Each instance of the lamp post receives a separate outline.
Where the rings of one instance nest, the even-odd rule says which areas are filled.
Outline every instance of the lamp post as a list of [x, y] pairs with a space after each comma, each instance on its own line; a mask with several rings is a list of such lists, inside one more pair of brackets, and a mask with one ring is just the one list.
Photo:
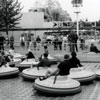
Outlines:
[[74, 7], [78, 10], [73, 13], [76, 13], [77, 19], [77, 25], [76, 29], [77, 31], [77, 35], [79, 35], [79, 13], [80, 13], [79, 9], [82, 5], [82, 1], [84, 0], [72, 0], [73, 7]]

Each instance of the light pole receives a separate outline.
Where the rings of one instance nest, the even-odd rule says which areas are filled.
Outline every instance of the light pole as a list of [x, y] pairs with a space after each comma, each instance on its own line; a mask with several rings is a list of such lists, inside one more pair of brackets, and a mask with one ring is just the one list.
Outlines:
[[77, 35], [79, 35], [79, 13], [80, 13], [79, 9], [82, 5], [82, 0], [72, 0], [73, 7], [75, 7], [77, 11], [73, 12], [76, 13], [77, 19], [77, 26], [76, 24]]

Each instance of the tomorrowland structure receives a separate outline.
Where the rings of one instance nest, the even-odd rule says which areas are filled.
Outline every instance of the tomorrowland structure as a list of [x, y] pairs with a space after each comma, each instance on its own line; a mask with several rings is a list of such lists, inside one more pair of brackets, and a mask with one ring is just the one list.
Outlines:
[[38, 12], [44, 12], [44, 20], [48, 22], [51, 21], [71, 21], [71, 18], [67, 11], [64, 11], [61, 7], [61, 6], [57, 0], [36, 0], [32, 8], [29, 9], [29, 11]]

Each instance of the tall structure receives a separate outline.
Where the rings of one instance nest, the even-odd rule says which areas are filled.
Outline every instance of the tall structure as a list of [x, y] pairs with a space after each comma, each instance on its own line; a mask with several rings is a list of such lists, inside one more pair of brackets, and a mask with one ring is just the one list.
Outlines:
[[75, 9], [77, 10], [73, 13], [76, 13], [77, 19], [77, 30], [76, 28], [77, 32], [77, 35], [79, 35], [79, 17], [78, 19], [79, 15], [80, 12], [79, 9], [82, 5], [83, 1], [83, 0], [72, 0], [73, 7], [77, 8]]
[[[42, 12], [40, 11], [44, 12], [44, 18], [48, 18], [44, 21], [55, 21], [56, 17], [58, 21], [58, 19], [59, 19], [57, 15], [57, 14], [61, 16], [59, 17], [63, 17], [63, 18], [60, 19], [64, 19], [65, 18], [67, 21], [67, 17], [68, 19], [69, 21], [70, 17], [68, 13], [62, 10], [62, 9], [59, 2], [56, 0], [36, 0], [36, 1], [33, 6], [34, 7], [28, 10], [31, 11]], [[67, 16], [65, 17], [63, 16]]]

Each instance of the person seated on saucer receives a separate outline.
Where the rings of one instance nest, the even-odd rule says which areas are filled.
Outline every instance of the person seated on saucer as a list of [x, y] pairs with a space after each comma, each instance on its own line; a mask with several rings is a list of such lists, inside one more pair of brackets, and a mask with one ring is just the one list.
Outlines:
[[11, 55], [5, 53], [4, 50], [1, 50], [1, 52], [2, 58], [3, 56], [6, 62], [10, 62], [11, 61], [10, 57], [11, 59]]
[[51, 65], [51, 63], [49, 59], [48, 58], [48, 54], [46, 53], [44, 53], [44, 58], [41, 58], [41, 59], [38, 65], [37, 66], [38, 70], [39, 68], [40, 67], [50, 67]]
[[72, 56], [69, 60], [70, 64], [71, 64], [71, 68], [76, 68], [84, 66], [80, 63], [80, 61], [77, 57], [77, 56], [76, 52], [72, 52], [71, 55]]
[[90, 52], [100, 53], [100, 49], [99, 51], [98, 48], [92, 43], [90, 47]]
[[7, 61], [5, 60], [4, 53], [2, 52], [0, 52], [0, 67], [4, 65], [5, 65], [6, 68]]
[[35, 57], [31, 50], [29, 48], [27, 55], [26, 53], [26, 58], [29, 59], [34, 59]]
[[65, 54], [64, 56], [64, 60], [61, 62], [60, 63], [57, 67], [57, 68], [54, 72], [52, 69], [48, 69], [45, 76], [43, 77], [39, 77], [40, 81], [41, 80], [45, 79], [53, 75], [58, 75], [62, 76], [69, 75], [71, 66], [69, 60], [70, 56], [69, 58], [69, 55]]

